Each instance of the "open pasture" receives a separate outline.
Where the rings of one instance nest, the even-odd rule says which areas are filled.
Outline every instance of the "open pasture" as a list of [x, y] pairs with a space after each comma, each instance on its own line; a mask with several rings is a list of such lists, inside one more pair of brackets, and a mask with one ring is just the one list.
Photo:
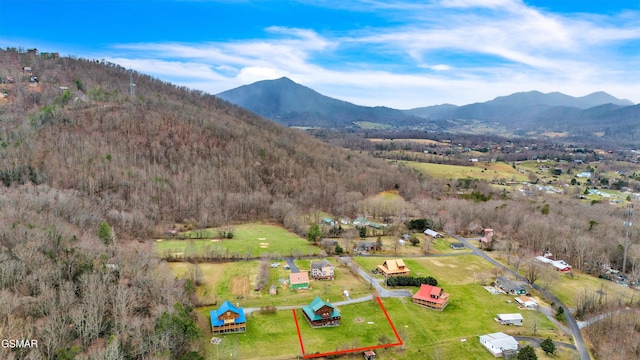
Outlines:
[[446, 143], [435, 140], [427, 139], [391, 139], [373, 138], [369, 138], [368, 141], [375, 143], [381, 143], [388, 144], [393, 143], [398, 144], [409, 143], [413, 143], [430, 146], [430, 145], [437, 146], [441, 146], [446, 147], [451, 145], [450, 143]]
[[491, 181], [495, 179], [499, 180], [502, 179], [509, 181], [513, 180], [518, 181], [528, 181], [528, 177], [507, 164], [503, 163], [489, 163], [481, 162], [468, 166], [425, 163], [409, 161], [399, 161], [402, 163], [418, 170], [427, 175], [438, 178], [455, 179], [459, 179], [470, 178]]
[[157, 239], [155, 243], [156, 251], [160, 256], [180, 254], [186, 257], [192, 255], [209, 256], [214, 257], [215, 253], [221, 258], [229, 257], [244, 258], [258, 257], [264, 254], [277, 258], [301, 255], [313, 255], [318, 253], [320, 249], [311, 245], [304, 239], [280, 226], [260, 223], [250, 223], [235, 226], [233, 231], [234, 235], [232, 239], [217, 239], [218, 229], [214, 228], [188, 232], [180, 235], [187, 236], [187, 240], [167, 239]]

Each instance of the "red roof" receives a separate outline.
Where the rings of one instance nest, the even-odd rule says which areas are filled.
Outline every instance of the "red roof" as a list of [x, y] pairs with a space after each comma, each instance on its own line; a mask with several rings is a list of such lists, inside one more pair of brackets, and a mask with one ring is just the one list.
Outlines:
[[309, 283], [309, 279], [308, 274], [307, 272], [300, 272], [298, 273], [291, 273], [290, 276], [290, 284], [302, 284]]
[[439, 304], [443, 304], [448, 300], [449, 294], [442, 291], [442, 288], [435, 286], [430, 285], [422, 284], [420, 288], [417, 293], [412, 298], [417, 299], [431, 302]]

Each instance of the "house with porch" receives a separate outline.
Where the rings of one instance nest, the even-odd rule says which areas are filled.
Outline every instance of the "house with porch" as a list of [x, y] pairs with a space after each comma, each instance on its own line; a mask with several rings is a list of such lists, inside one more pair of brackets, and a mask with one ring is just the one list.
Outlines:
[[338, 326], [340, 325], [341, 314], [334, 306], [327, 302], [325, 302], [317, 296], [309, 305], [303, 307], [302, 311], [306, 319], [310, 326], [315, 328], [319, 327]]
[[442, 288], [432, 285], [422, 284], [420, 288], [417, 293], [413, 295], [413, 302], [418, 305], [432, 309], [442, 311], [447, 306], [449, 299], [449, 294], [444, 292]]
[[498, 276], [495, 282], [496, 287], [497, 287], [503, 291], [508, 294], [515, 295], [527, 295], [527, 290], [524, 286], [519, 283], [504, 276]]
[[304, 272], [292, 273], [289, 276], [289, 288], [293, 290], [309, 289], [309, 277], [307, 271], [302, 271]]
[[392, 259], [390, 260], [386, 260], [382, 265], [378, 265], [377, 269], [380, 273], [386, 277], [397, 276], [410, 276], [410, 269], [406, 267], [402, 259]]
[[229, 333], [246, 332], [246, 318], [243, 309], [240, 307], [236, 307], [228, 301], [226, 301], [216, 310], [210, 310], [211, 329], [214, 334], [225, 333]]
[[515, 300], [519, 307], [531, 310], [535, 310], [538, 308], [538, 304], [536, 300], [530, 297], [526, 296], [520, 296], [515, 298]]
[[314, 280], [334, 280], [334, 266], [330, 262], [325, 259], [321, 261], [311, 261], [311, 278]]
[[431, 229], [426, 229], [424, 232], [425, 235], [433, 237], [434, 239], [437, 238], [443, 238], [443, 235], [436, 231]]
[[513, 337], [501, 332], [496, 333], [488, 334], [480, 336], [480, 342], [490, 353], [496, 357], [502, 357], [505, 353], [509, 353], [513, 354], [518, 352], [518, 344], [517, 340]]

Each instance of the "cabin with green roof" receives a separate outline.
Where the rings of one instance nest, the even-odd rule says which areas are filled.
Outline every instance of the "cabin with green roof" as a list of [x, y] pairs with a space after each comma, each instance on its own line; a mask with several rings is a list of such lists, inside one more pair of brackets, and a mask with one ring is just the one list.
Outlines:
[[304, 315], [310, 326], [315, 328], [319, 327], [336, 326], [340, 325], [341, 314], [334, 306], [327, 302], [324, 302], [320, 297], [316, 296], [316, 297], [311, 303], [311, 304], [302, 308]]

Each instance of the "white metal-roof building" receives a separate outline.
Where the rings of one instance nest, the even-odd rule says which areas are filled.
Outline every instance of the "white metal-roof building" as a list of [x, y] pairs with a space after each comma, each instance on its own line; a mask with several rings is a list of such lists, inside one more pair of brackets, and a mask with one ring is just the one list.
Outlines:
[[501, 357], [504, 351], [518, 351], [518, 344], [517, 340], [513, 337], [501, 332], [496, 333], [488, 334], [480, 336], [480, 343], [496, 357]]

